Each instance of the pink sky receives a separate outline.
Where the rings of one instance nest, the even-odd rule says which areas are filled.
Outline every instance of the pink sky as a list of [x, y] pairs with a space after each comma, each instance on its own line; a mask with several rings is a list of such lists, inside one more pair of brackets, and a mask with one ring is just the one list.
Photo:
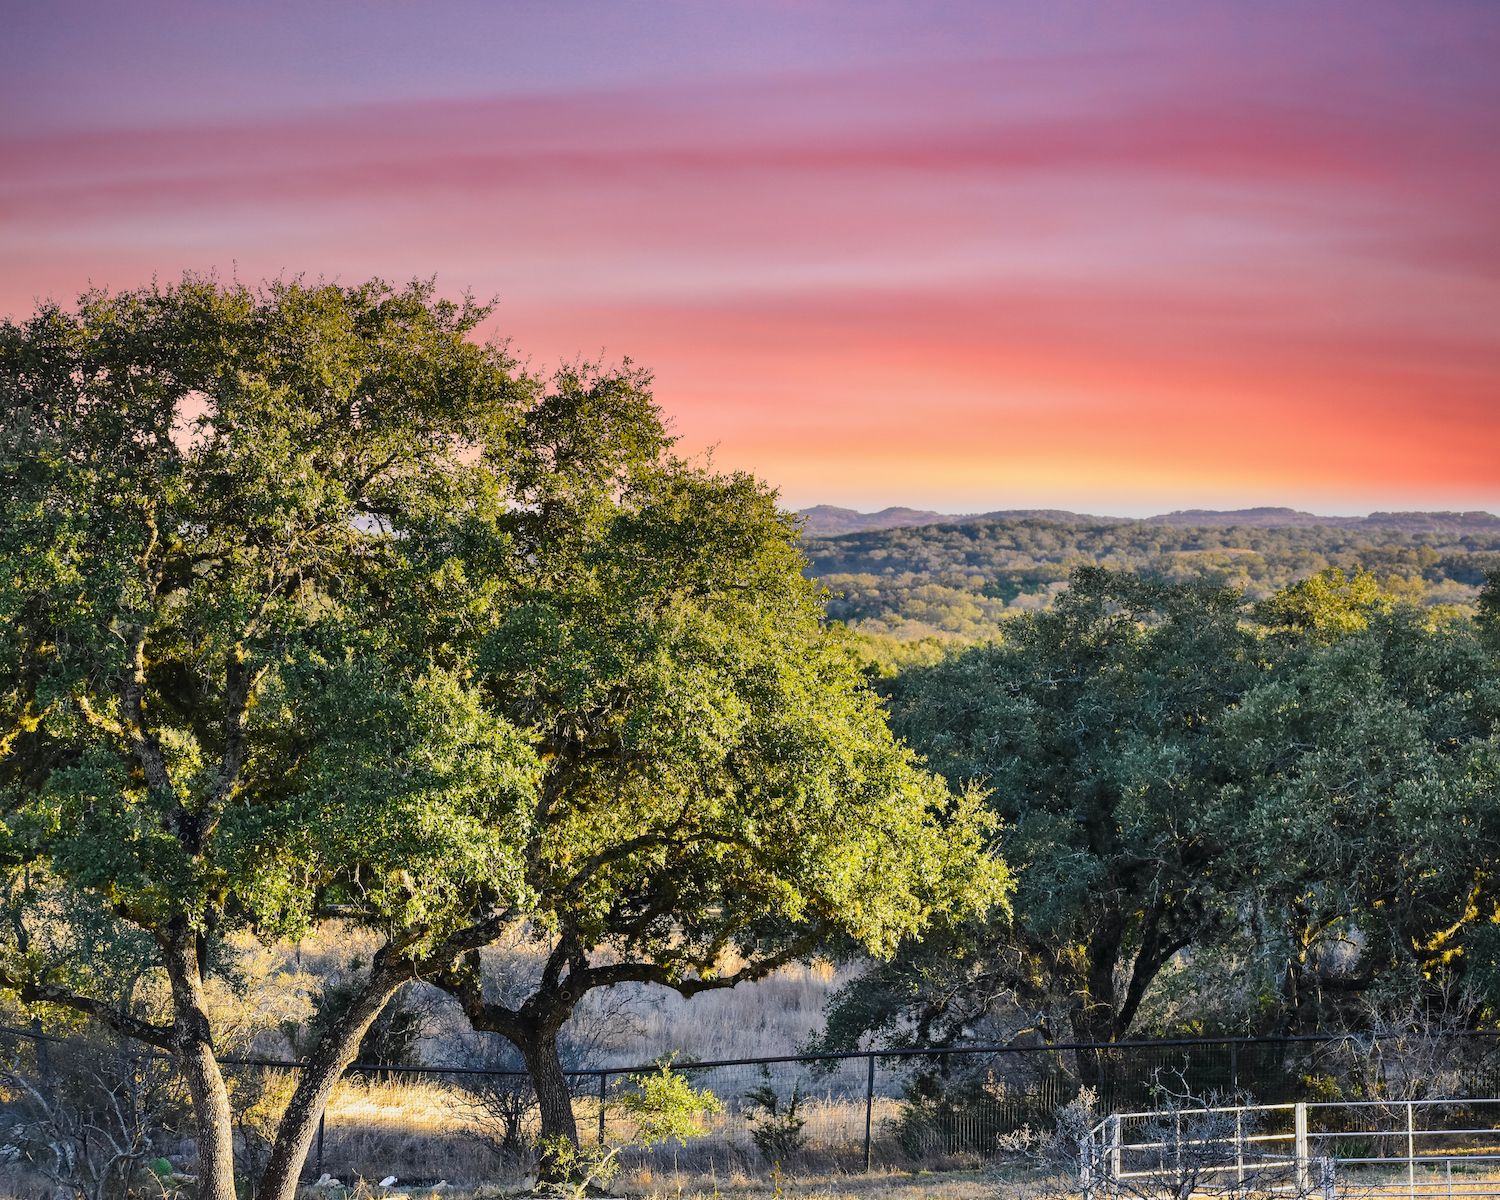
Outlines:
[[1280, 502], [1334, 513], [1415, 507], [1500, 508], [1500, 27], [1491, 3], [1294, 3], [728, 4], [71, 4], [22, 1], [0, 48], [0, 313], [21, 316], [40, 298], [213, 268], [249, 280], [294, 273], [335, 278], [437, 276], [441, 288], [500, 297], [494, 327], [538, 366], [576, 355], [630, 356], [656, 370], [659, 398], [688, 446], [777, 483], [788, 503], [910, 504], [956, 511], [1049, 505], [1115, 514]]

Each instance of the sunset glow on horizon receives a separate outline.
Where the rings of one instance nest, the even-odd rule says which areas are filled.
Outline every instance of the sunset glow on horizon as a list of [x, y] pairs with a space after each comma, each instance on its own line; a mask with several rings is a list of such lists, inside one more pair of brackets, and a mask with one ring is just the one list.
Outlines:
[[1045, 507], [1134, 516], [1176, 508], [1284, 504], [1333, 514], [1420, 508], [1500, 509], [1500, 11], [1489, 3], [852, 4], [362, 4], [223, 6], [25, 2], [0, 53], [0, 316], [24, 317], [40, 299], [211, 270], [250, 281], [291, 274], [338, 279], [436, 277], [440, 291], [498, 297], [490, 329], [538, 368], [579, 354], [647, 365], [684, 447], [776, 483], [788, 505], [911, 506], [958, 512]]

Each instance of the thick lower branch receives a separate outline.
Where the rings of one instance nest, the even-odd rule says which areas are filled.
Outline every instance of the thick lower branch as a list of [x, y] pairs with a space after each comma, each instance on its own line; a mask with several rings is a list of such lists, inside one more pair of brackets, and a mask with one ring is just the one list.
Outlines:
[[295, 1090], [285, 1109], [256, 1194], [264, 1200], [291, 1200], [319, 1121], [336, 1084], [356, 1056], [364, 1036], [406, 978], [406, 973], [378, 959], [371, 973], [332, 1026], [325, 1031], [300, 1071]]
[[108, 1003], [61, 986], [27, 979], [0, 969], [0, 985], [15, 990], [22, 1002], [28, 1004], [46, 1003], [68, 1008], [98, 1021], [122, 1035], [167, 1051], [174, 1050], [175, 1027], [155, 1025], [124, 1012]]

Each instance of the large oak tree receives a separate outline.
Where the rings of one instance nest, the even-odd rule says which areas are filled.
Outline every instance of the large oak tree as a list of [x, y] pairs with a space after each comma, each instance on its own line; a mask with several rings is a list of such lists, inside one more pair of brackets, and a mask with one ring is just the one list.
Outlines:
[[578, 1138], [557, 1042], [563, 1025], [589, 990], [625, 983], [655, 984], [689, 995], [755, 978], [838, 939], [886, 955], [941, 913], [987, 911], [1006, 891], [1005, 867], [984, 852], [984, 816], [976, 795], [954, 794], [894, 739], [844, 640], [824, 627], [820, 592], [803, 575], [795, 522], [777, 509], [775, 493], [751, 477], [676, 459], [642, 376], [626, 371], [604, 377], [564, 374], [549, 401], [528, 412], [524, 450], [509, 467], [517, 494], [492, 571], [507, 580], [480, 656], [483, 683], [506, 720], [529, 733], [544, 765], [525, 869], [534, 904], [526, 930], [542, 969], [529, 987], [488, 987], [479, 954], [435, 980], [459, 998], [475, 1027], [503, 1035], [519, 1049], [536, 1087], [543, 1138]]

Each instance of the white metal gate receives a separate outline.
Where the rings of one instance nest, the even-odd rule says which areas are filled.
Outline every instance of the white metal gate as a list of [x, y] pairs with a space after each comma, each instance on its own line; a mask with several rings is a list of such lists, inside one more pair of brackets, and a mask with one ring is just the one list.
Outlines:
[[1177, 1108], [1113, 1114], [1091, 1128], [1080, 1150], [1080, 1187], [1084, 1200], [1170, 1196], [1239, 1197], [1283, 1195], [1310, 1198], [1397, 1197], [1419, 1198], [1500, 1197], [1500, 1098], [1463, 1098]]

